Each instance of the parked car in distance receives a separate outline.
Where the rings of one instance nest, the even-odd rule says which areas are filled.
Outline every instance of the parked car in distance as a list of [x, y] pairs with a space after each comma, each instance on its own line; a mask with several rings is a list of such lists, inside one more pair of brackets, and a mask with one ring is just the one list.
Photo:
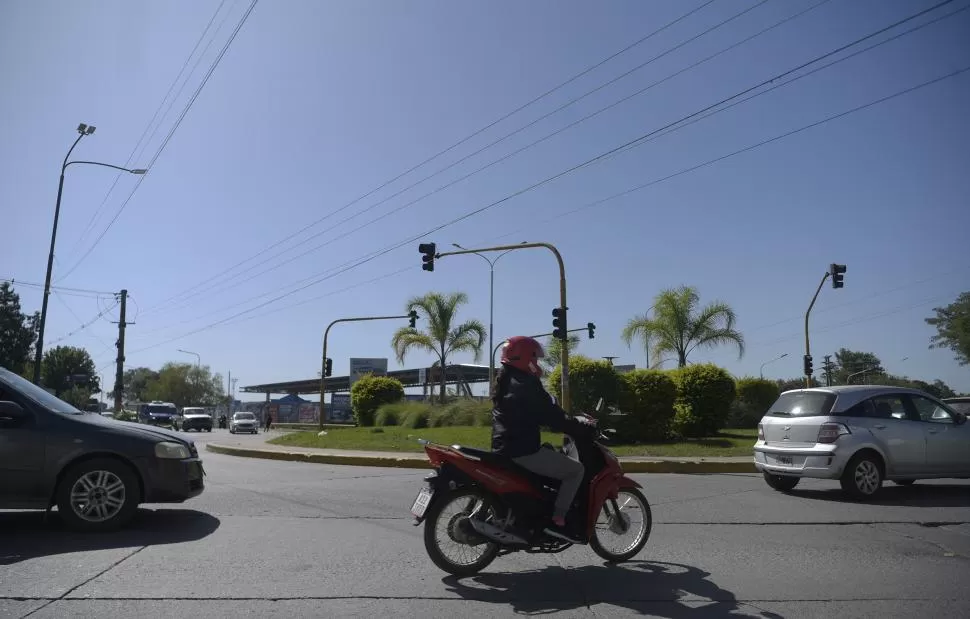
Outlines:
[[166, 427], [177, 430], [179, 426], [179, 415], [177, 407], [172, 403], [157, 401], [151, 401], [153, 402], [141, 404], [139, 408], [138, 422], [145, 424]]
[[131, 519], [140, 503], [180, 503], [204, 491], [204, 471], [194, 442], [172, 431], [105, 418], [97, 413], [82, 411], [0, 366], [0, 509], [48, 509], [55, 505], [62, 521], [75, 530], [100, 532], [120, 528]]
[[258, 423], [254, 414], [250, 412], [235, 412], [230, 420], [229, 429], [230, 433], [249, 433], [258, 434]]
[[915, 389], [867, 385], [802, 389], [783, 392], [758, 425], [758, 440], [754, 447], [754, 462], [769, 486], [780, 491], [792, 491], [802, 478], [838, 479], [846, 493], [855, 498], [870, 498], [878, 492], [886, 478], [900, 485], [909, 485], [920, 479], [945, 478], [970, 478], [970, 428], [965, 414], [956, 411], [930, 395]]
[[948, 407], [957, 412], [970, 416], [970, 396], [958, 396], [956, 397], [946, 398], [942, 400]]
[[213, 426], [213, 418], [202, 407], [184, 407], [182, 411], [181, 420], [181, 430], [187, 432], [191, 430], [212, 432]]

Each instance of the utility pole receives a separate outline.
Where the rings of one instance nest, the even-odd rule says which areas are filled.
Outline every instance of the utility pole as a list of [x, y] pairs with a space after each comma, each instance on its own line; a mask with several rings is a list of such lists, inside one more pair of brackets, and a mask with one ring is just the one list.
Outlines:
[[126, 312], [126, 306], [128, 291], [124, 288], [120, 293], [120, 309], [119, 330], [119, 335], [117, 343], [118, 353], [116, 363], [115, 405], [115, 414], [121, 413], [122, 408], [123, 386], [123, 379], [125, 356], [124, 352], [125, 346]]
[[823, 369], [826, 380], [826, 386], [832, 386], [834, 364], [831, 360], [831, 355], [824, 355]]

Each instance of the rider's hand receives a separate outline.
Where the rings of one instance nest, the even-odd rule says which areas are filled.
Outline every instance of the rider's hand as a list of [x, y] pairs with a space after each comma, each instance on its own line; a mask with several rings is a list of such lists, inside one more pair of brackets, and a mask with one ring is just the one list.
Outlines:
[[587, 426], [594, 427], [597, 425], [597, 420], [591, 417], [584, 415], [580, 415], [573, 418], [576, 419], [575, 420]]

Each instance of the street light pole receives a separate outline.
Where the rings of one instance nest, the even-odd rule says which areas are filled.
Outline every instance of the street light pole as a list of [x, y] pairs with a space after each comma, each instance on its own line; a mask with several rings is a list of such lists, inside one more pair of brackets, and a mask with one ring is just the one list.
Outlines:
[[760, 378], [764, 380], [763, 370], [766, 365], [778, 360], [779, 360], [788, 356], [788, 353], [784, 353], [778, 357], [767, 361], [761, 364], [760, 371]]
[[33, 381], [36, 385], [41, 385], [41, 366], [43, 354], [43, 343], [47, 316], [52, 274], [55, 245], [66, 169], [69, 165], [76, 164], [94, 165], [111, 168], [134, 174], [143, 174], [147, 171], [143, 169], [130, 169], [114, 165], [88, 161], [67, 161], [74, 149], [83, 137], [93, 134], [96, 128], [82, 123], [77, 128], [79, 136], [72, 145], [65, 156], [60, 173], [51, 238], [49, 253], [47, 264], [41, 314], [39, 324], [34, 364]]
[[[489, 264], [490, 274], [490, 296], [489, 323], [489, 349], [494, 351], [494, 269], [495, 265], [500, 258], [514, 250], [508, 250], [499, 254], [494, 260], [489, 258], [483, 254], [475, 251], [469, 252], [482, 258]], [[494, 384], [495, 373], [494, 354], [490, 356], [489, 373], [489, 391]], [[452, 243], [453, 246], [461, 250], [467, 249], [456, 243]]]
[[177, 351], [186, 354], [193, 355], [197, 357], [197, 369], [200, 369], [201, 363], [201, 357], [199, 353], [181, 349], [177, 349]]

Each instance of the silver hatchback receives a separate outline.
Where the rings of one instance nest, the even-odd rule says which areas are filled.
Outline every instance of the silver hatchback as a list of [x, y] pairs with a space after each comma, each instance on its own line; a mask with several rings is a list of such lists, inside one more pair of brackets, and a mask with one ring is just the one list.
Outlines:
[[879, 491], [885, 478], [901, 485], [908, 485], [919, 479], [942, 478], [970, 478], [970, 428], [965, 414], [953, 410], [935, 398], [918, 390], [885, 386], [838, 386], [787, 391], [781, 394], [758, 425], [758, 440], [754, 447], [754, 462], [770, 487], [782, 491], [790, 491], [804, 478], [839, 479], [844, 491], [856, 498], [871, 498]]

